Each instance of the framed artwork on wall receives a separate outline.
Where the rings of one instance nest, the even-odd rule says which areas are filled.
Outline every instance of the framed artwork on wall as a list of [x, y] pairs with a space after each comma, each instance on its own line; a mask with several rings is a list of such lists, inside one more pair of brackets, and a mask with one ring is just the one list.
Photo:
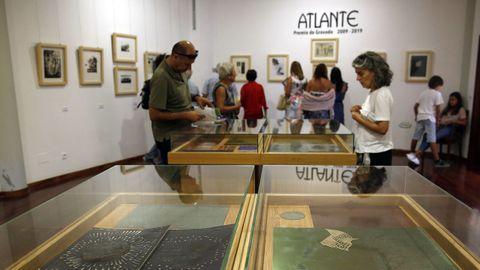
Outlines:
[[37, 43], [35, 48], [36, 54], [36, 58], [37, 72], [38, 82], [40, 86], [62, 86], [67, 84], [67, 52], [66, 54], [67, 46], [60, 44], [53, 44]]
[[80, 47], [78, 50], [79, 68], [80, 85], [99, 85], [103, 84], [104, 77], [103, 68], [103, 49], [101, 48]]
[[115, 95], [136, 95], [138, 92], [138, 76], [136, 67], [114, 67], [114, 77]]
[[432, 70], [433, 55], [433, 51], [406, 51], [406, 71], [405, 78], [406, 82], [427, 82], [431, 76]]
[[332, 38], [328, 39], [311, 39], [311, 62], [338, 62], [338, 52], [339, 42], [338, 38]]
[[137, 37], [133, 35], [124, 34], [116, 33], [112, 33], [112, 47], [113, 61], [117, 63], [137, 63]]
[[251, 68], [251, 57], [248, 55], [232, 55], [230, 59], [231, 62], [235, 69], [237, 75], [236, 76], [236, 81], [239, 82], [245, 82], [247, 81], [246, 76], [247, 71]]
[[144, 79], [147, 80], [151, 78], [153, 74], [154, 70], [153, 69], [154, 62], [157, 56], [161, 54], [160, 53], [154, 52], [145, 52], [144, 55]]
[[267, 58], [267, 77], [269, 82], [281, 82], [286, 79], [288, 75], [289, 57], [287, 54], [277, 54], [273, 55], [268, 55]]

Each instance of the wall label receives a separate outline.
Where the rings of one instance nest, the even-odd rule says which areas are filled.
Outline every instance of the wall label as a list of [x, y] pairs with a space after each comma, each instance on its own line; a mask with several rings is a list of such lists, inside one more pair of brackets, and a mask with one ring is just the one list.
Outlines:
[[325, 12], [321, 13], [313, 12], [301, 13], [299, 16], [296, 29], [293, 32], [294, 35], [317, 35], [340, 34], [355, 34], [360, 33], [364, 30], [359, 25], [357, 18], [360, 13], [358, 10], [353, 10], [347, 11], [341, 10], [343, 11]]

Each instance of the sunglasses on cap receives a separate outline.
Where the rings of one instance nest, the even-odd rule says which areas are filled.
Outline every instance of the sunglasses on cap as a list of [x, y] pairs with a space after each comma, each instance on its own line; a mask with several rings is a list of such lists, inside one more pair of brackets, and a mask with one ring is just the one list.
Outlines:
[[174, 51], [173, 53], [183, 56], [184, 56], [192, 60], [195, 60], [198, 56], [198, 49], [197, 51], [196, 49], [195, 54], [186, 54], [178, 52], [176, 52]]

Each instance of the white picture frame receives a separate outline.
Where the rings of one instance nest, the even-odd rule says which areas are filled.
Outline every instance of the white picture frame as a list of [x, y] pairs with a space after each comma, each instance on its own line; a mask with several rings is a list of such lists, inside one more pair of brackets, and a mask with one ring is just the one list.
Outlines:
[[118, 63], [137, 63], [137, 38], [135, 35], [131, 35], [118, 33], [112, 33], [112, 48], [113, 62]]
[[268, 82], [281, 82], [285, 80], [288, 76], [289, 68], [289, 58], [288, 54], [271, 54], [267, 56], [267, 78]]
[[103, 62], [104, 64], [103, 55], [103, 48], [97, 48], [85, 47], [81, 46], [78, 50], [79, 70], [79, 83], [82, 85], [99, 85], [103, 84], [104, 79], [104, 75]]
[[338, 58], [339, 38], [325, 38], [323, 39], [311, 39], [311, 62], [320, 62], [324, 63], [329, 62], [338, 62]]
[[123, 95], [138, 95], [138, 71], [136, 67], [120, 67], [116, 66], [118, 67], [114, 67], [114, 82], [115, 94], [116, 96]]
[[245, 82], [247, 81], [246, 76], [247, 71], [252, 68], [251, 67], [251, 56], [249, 55], [233, 55], [229, 58], [231, 63], [234, 67], [236, 72], [236, 81], [239, 82]]

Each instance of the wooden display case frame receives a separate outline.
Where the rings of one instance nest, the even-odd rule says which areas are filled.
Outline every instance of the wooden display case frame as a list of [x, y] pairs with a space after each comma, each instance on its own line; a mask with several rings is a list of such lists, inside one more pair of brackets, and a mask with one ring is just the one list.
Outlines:
[[239, 151], [240, 144], [233, 152], [225, 152], [221, 151], [215, 152], [215, 148], [218, 149], [228, 143], [231, 137], [246, 136], [242, 134], [236, 135], [226, 135], [220, 135], [219, 137], [223, 136], [223, 138], [213, 149], [213, 151], [184, 151], [184, 149], [195, 143], [198, 139], [203, 138], [200, 136], [185, 142], [169, 152], [168, 157], [169, 164], [197, 164], [202, 165], [206, 164], [221, 165], [229, 165], [233, 164], [238, 165], [255, 165], [260, 164], [260, 157], [263, 141], [263, 137], [261, 134], [255, 135], [246, 135], [256, 137], [257, 143], [257, 152], [249, 151]]
[[[11, 265], [6, 269], [38, 269], [59, 254], [86, 233], [93, 227], [106, 228], [113, 228], [140, 204], [178, 204], [178, 195], [189, 196], [194, 194], [162, 193], [119, 193], [111, 196], [89, 211], [75, 221]], [[237, 224], [237, 228], [231, 242], [228, 252], [228, 259], [223, 269], [231, 270], [234, 269], [244, 269], [246, 252], [249, 250], [243, 246], [248, 243], [251, 236], [252, 225], [254, 219], [253, 215], [256, 203], [256, 194], [247, 194], [241, 206], [238, 203], [238, 199], [244, 195], [240, 194], [207, 194], [203, 193], [202, 203], [230, 205], [224, 224]], [[251, 185], [248, 191], [252, 191]]]
[[[282, 227], [313, 228], [313, 223], [309, 206], [305, 202], [316, 205], [321, 205], [324, 207], [351, 203], [353, 200], [360, 205], [371, 206], [397, 206], [405, 215], [412, 222], [419, 227], [424, 228], [430, 237], [442, 248], [445, 253], [459, 269], [480, 269], [480, 259], [474, 254], [456, 237], [451, 233], [430, 214], [413, 199], [409, 195], [389, 194], [368, 194], [369, 200], [361, 200], [365, 196], [318, 194], [319, 195], [293, 194], [265, 194], [265, 200], [258, 202], [263, 204], [263, 211], [260, 217], [256, 217], [261, 219], [260, 231], [261, 233], [258, 238], [258, 246], [253, 247], [253, 252], [256, 252], [256, 260], [252, 260], [249, 266], [256, 265], [256, 269], [262, 269], [267, 270], [272, 269], [273, 255], [273, 227]], [[280, 218], [279, 213], [284, 211], [298, 211], [305, 214], [304, 220], [284, 220]], [[445, 196], [437, 195], [428, 195], [429, 200], [445, 199]]]
[[[275, 135], [267, 134], [259, 134], [257, 138], [257, 152], [246, 152], [240, 151], [226, 152], [220, 151], [216, 152], [212, 151], [184, 151], [184, 149], [195, 143], [200, 137], [195, 138], [183, 143], [174, 149], [169, 154], [169, 164], [208, 164], [227, 165], [231, 164], [242, 165], [292, 165], [296, 164], [309, 165], [356, 165], [356, 155], [351, 147], [342, 139], [340, 135], [329, 135], [333, 143], [341, 147], [345, 151], [341, 152], [327, 152], [323, 153], [317, 152], [270, 152], [263, 150], [269, 148]], [[220, 148], [228, 142], [230, 136], [239, 136], [237, 135], [227, 135], [213, 148]], [[298, 140], [300, 135], [281, 135], [281, 140]]]
[[[277, 139], [277, 137], [282, 140], [294, 140], [299, 138], [299, 135], [273, 135], [269, 134], [265, 136], [265, 144], [266, 146], [264, 150], [261, 154], [261, 163], [265, 165], [293, 165], [297, 164], [308, 165], [356, 165], [356, 155], [352, 148], [338, 135], [324, 135], [329, 136], [332, 142], [342, 148], [345, 152], [327, 152], [323, 153], [315, 152], [300, 152], [296, 153], [292, 152], [268, 152], [268, 150], [273, 141]], [[300, 138], [304, 139], [310, 136], [306, 135]]]

